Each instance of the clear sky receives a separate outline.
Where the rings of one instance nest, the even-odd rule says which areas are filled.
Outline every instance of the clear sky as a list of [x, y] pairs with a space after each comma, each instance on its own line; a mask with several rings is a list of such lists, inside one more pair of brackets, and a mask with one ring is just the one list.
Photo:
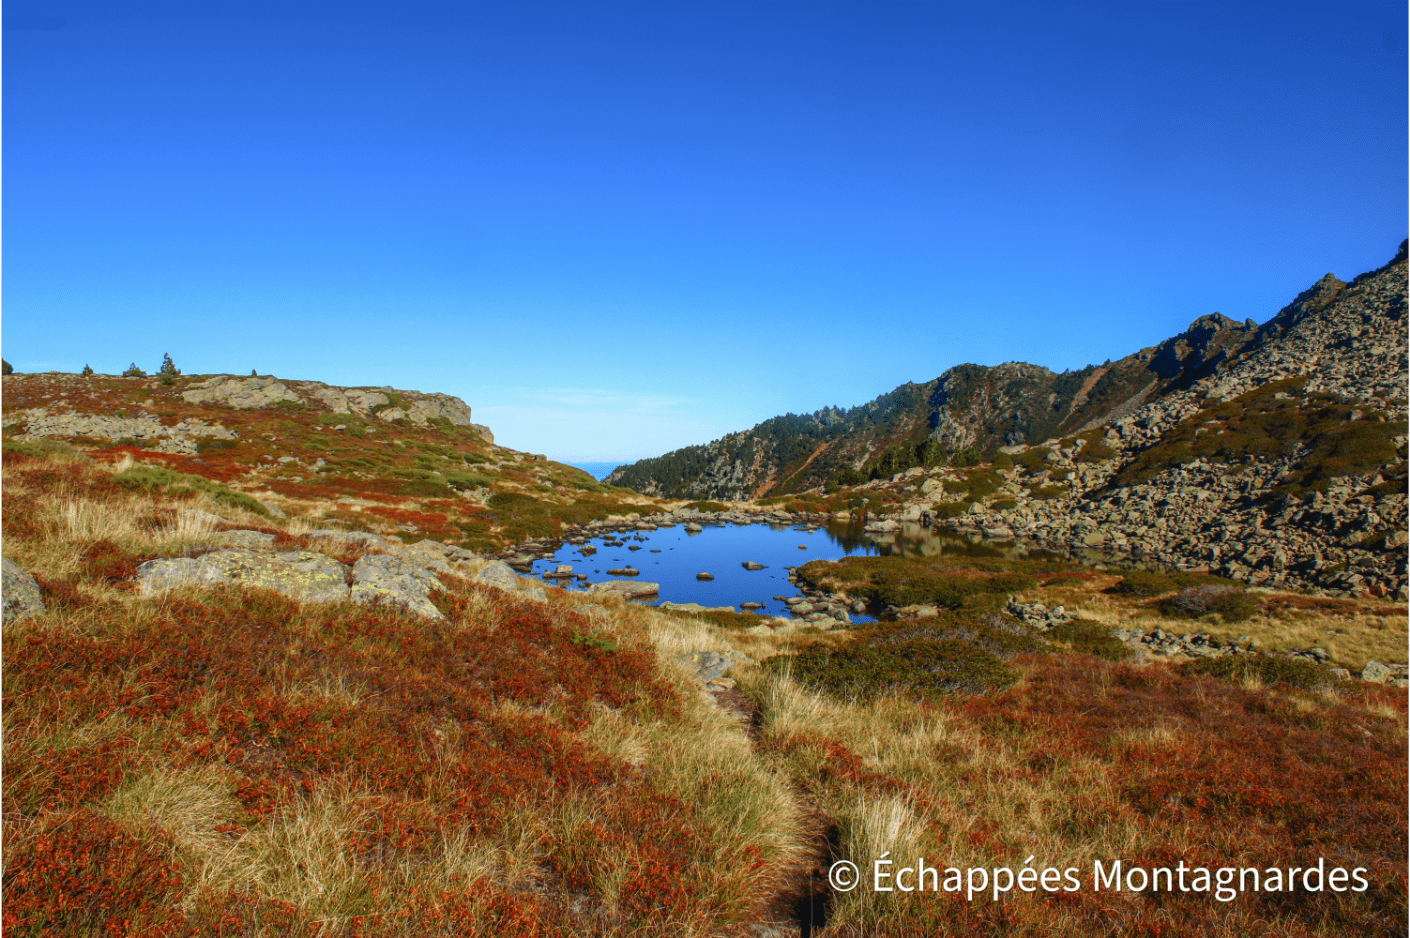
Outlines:
[[1210, 311], [1263, 321], [1328, 270], [1347, 278], [1385, 263], [1408, 232], [1406, 3], [926, 3], [620, 2], [52, 3], [6, 0], [3, 40], [3, 354], [18, 370], [157, 368], [165, 351], [188, 373], [235, 372], [448, 392], [463, 397], [503, 444], [568, 460], [630, 460], [713, 439], [778, 414], [853, 405], [964, 362], [1030, 361], [1060, 370], [1120, 356], [1163, 339]]

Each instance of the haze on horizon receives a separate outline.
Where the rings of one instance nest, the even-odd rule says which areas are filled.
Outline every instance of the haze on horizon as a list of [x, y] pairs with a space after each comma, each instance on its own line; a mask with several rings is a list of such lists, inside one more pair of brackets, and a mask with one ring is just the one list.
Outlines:
[[959, 362], [1031, 361], [1060, 371], [1132, 353], [1215, 311], [1263, 322], [1328, 270], [1346, 279], [1384, 264], [1407, 233], [1407, 65], [1404, 4], [484, 3], [101, 4], [10, 1], [4, 11], [6, 275], [2, 354], [20, 371], [155, 368], [167, 352], [186, 373], [245, 372], [460, 395], [503, 444], [569, 461], [629, 461], [716, 438], [779, 414], [858, 405], [907, 381], [928, 381]]

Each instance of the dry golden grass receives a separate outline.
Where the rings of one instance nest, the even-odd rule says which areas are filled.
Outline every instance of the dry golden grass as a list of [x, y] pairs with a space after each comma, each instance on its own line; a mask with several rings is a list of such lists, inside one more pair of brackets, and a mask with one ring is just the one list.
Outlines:
[[1224, 622], [1215, 617], [1198, 620], [1167, 618], [1152, 604], [1100, 592], [1111, 583], [1101, 578], [1086, 584], [1031, 590], [1021, 596], [1024, 602], [1041, 601], [1050, 608], [1062, 603], [1069, 613], [1115, 628], [1139, 629], [1148, 632], [1158, 628], [1177, 635], [1201, 631], [1225, 641], [1248, 636], [1260, 651], [1280, 651], [1318, 647], [1326, 649], [1335, 664], [1359, 672], [1369, 660], [1404, 662], [1410, 654], [1410, 621], [1405, 608], [1383, 601], [1332, 603], [1309, 602], [1299, 595], [1257, 590], [1255, 594], [1265, 606], [1249, 620]]

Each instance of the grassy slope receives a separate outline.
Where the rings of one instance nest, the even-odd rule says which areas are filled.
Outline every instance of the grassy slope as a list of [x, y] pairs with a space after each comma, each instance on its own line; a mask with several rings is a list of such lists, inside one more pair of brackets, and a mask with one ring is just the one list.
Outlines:
[[[540, 605], [449, 577], [439, 625], [387, 609], [296, 603], [261, 591], [191, 591], [148, 599], [130, 592], [135, 563], [198, 548], [211, 528], [174, 509], [189, 505], [280, 534], [288, 547], [328, 514], [394, 529], [377, 507], [434, 514], [433, 496], [386, 491], [408, 480], [366, 469], [327, 482], [343, 488], [324, 498], [286, 469], [247, 470], [240, 450], [156, 462], [249, 490], [291, 511], [278, 523], [194, 486], [128, 487], [115, 482], [110, 457], [150, 453], [105, 447], [86, 457], [5, 453], [5, 552], [41, 578], [50, 612], [4, 628], [5, 927], [19, 934], [234, 934], [739, 935], [802, 875], [812, 834], [836, 824], [836, 854], [866, 867], [884, 852], [945, 867], [1081, 866], [1114, 858], [1147, 865], [1305, 866], [1309, 860], [1369, 869], [1367, 894], [1245, 895], [1229, 905], [1203, 896], [1014, 893], [1000, 900], [856, 892], [836, 896], [828, 935], [1368, 934], [1399, 926], [1406, 914], [1406, 707], [1404, 691], [1365, 685], [1303, 688], [1217, 680], [1180, 665], [1133, 666], [1079, 653], [1080, 642], [1008, 643], [980, 635], [1003, 592], [1065, 605], [1096, 623], [1258, 635], [1344, 626], [1348, 642], [1377, 624], [1403, 648], [1404, 623], [1377, 604], [1271, 595], [1247, 622], [1163, 620], [1157, 598], [1106, 593], [1116, 576], [1016, 562], [868, 560], [848, 582], [880, 601], [949, 599], [941, 631], [903, 635], [915, 656], [983, 638], [1003, 667], [986, 695], [839, 694], [784, 658], [850, 648], [847, 634], [750, 635], [729, 624], [614, 604], [598, 608], [561, 592]], [[333, 438], [354, 452], [302, 449], [300, 414], [222, 412], [257, 460], [262, 431], [281, 437], [267, 455], [385, 457], [401, 470], [433, 443], [460, 454], [463, 471], [496, 465], [493, 492], [532, 494], [571, 508], [559, 468], [510, 460], [494, 447], [388, 427], [389, 443]], [[680, 651], [733, 648], [769, 664], [736, 675], [759, 714], [753, 737], [697, 689], [675, 660]], [[895, 652], [889, 626], [856, 639]], [[972, 470], [975, 489], [990, 483], [988, 468]]]
[[[196, 378], [179, 378], [169, 387], [157, 379], [86, 378], [64, 375], [6, 376], [4, 407], [7, 418], [25, 409], [68, 403], [79, 413], [135, 417], [148, 412], [170, 427], [188, 419], [222, 424], [240, 434], [237, 441], [206, 439], [195, 457], [155, 453], [156, 440], [119, 445], [93, 440], [77, 440], [79, 447], [100, 460], [130, 455], [140, 464], [201, 477], [256, 497], [312, 521], [325, 520], [335, 526], [399, 534], [415, 540], [429, 537], [480, 551], [497, 550], [522, 539], [555, 534], [562, 525], [633, 512], [650, 513], [659, 502], [596, 482], [585, 471], [485, 443], [473, 429], [448, 425], [417, 427], [403, 421], [392, 424], [329, 411], [321, 402], [241, 411], [215, 404], [188, 405], [179, 393]], [[35, 451], [34, 444], [11, 442], [8, 427], [6, 443], [10, 451]]]

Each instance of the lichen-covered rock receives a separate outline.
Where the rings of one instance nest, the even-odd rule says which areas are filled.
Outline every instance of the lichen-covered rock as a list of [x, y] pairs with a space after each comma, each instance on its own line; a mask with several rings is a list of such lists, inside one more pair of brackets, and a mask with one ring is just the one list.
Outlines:
[[406, 608], [428, 618], [440, 619], [445, 617], [430, 600], [431, 590], [443, 588], [443, 584], [430, 570], [394, 556], [385, 554], [370, 554], [359, 559], [353, 568], [352, 600], [357, 603], [371, 603], [383, 600]]
[[270, 589], [300, 601], [335, 602], [349, 599], [350, 591], [346, 581], [347, 567], [324, 555], [308, 551], [293, 551], [276, 553], [238, 549], [214, 551], [199, 558], [176, 558], [152, 560], [137, 567], [137, 580], [142, 593], [151, 594], [186, 585], [211, 585], [227, 583]]
[[522, 588], [520, 578], [510, 566], [502, 562], [497, 562], [489, 565], [474, 577], [475, 581], [507, 591], [518, 591]]
[[33, 577], [17, 564], [8, 558], [4, 558], [0, 564], [3, 568], [3, 581], [0, 585], [0, 591], [3, 595], [3, 611], [0, 611], [0, 617], [6, 624], [44, 613], [45, 609], [40, 589]]
[[217, 376], [208, 380], [191, 385], [181, 395], [190, 404], [216, 403], [223, 404], [239, 409], [270, 407], [281, 402], [300, 404], [304, 401], [286, 385], [272, 377], [247, 377]]
[[1392, 674], [1388, 667], [1373, 659], [1367, 662], [1361, 673], [1361, 679], [1367, 682], [1381, 684], [1387, 683]]
[[200, 420], [183, 421], [173, 426], [165, 426], [155, 415], [129, 418], [69, 413], [52, 414], [39, 410], [27, 413], [24, 438], [63, 438], [82, 437], [114, 441], [123, 439], [160, 440], [159, 451], [192, 454], [196, 452], [196, 441], [201, 438], [236, 439], [237, 434], [218, 423], [210, 424]]

